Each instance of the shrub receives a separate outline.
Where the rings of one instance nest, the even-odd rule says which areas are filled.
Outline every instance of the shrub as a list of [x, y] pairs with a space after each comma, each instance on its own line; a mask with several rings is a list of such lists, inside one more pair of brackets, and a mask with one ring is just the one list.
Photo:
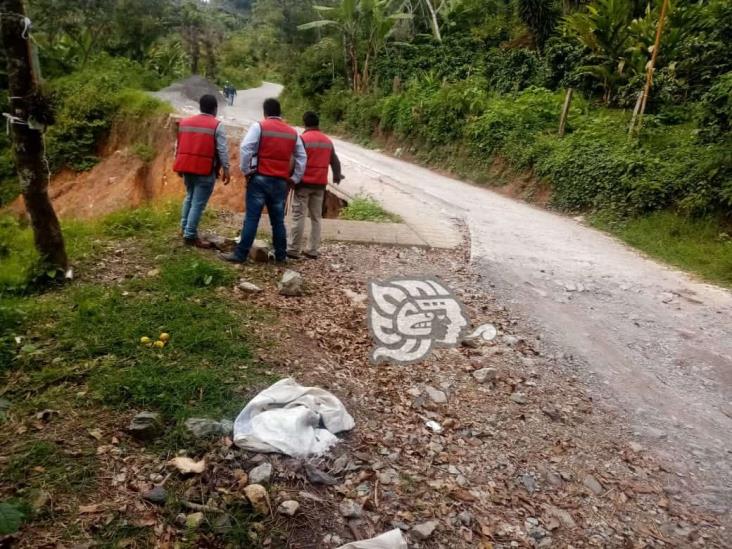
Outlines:
[[487, 57], [485, 73], [492, 89], [502, 93], [515, 93], [532, 86], [544, 86], [546, 81], [546, 67], [536, 52], [523, 48], [502, 50], [504, 49], [493, 48]]
[[700, 114], [698, 121], [702, 140], [706, 142], [719, 142], [729, 138], [732, 127], [732, 71], [721, 76], [708, 92], [702, 98]]

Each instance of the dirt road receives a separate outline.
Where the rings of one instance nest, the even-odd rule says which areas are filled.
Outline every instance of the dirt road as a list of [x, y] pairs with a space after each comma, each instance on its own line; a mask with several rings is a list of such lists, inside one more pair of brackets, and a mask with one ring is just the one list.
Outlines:
[[[336, 144], [351, 191], [365, 192], [382, 201], [386, 208], [404, 217], [427, 216], [436, 223], [462, 223], [469, 229], [471, 262], [485, 285], [511, 312], [521, 316], [528, 333], [536, 334], [569, 368], [568, 374], [586, 382], [594, 399], [619, 411], [633, 431], [671, 465], [695, 502], [720, 513], [729, 512], [732, 488], [732, 295], [727, 291], [700, 281], [647, 259], [615, 240], [575, 220], [549, 212], [339, 139]], [[260, 88], [240, 91], [235, 106], [226, 108], [221, 114], [229, 125], [246, 125], [258, 118], [261, 101], [282, 91], [279, 85], [265, 84]]]

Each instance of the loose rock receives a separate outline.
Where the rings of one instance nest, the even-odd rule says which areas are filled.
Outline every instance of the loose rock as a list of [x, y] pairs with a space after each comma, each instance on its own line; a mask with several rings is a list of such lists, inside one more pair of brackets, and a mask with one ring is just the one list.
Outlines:
[[290, 516], [294, 516], [297, 512], [300, 505], [298, 501], [292, 500], [286, 500], [279, 505], [277, 510], [279, 514]]
[[340, 482], [336, 478], [318, 469], [311, 464], [306, 464], [305, 468], [307, 477], [310, 482], [315, 484], [336, 485]]
[[189, 418], [185, 423], [186, 428], [195, 436], [200, 438], [212, 436], [229, 435], [233, 430], [233, 423], [227, 420], [222, 420], [221, 422], [205, 418]]
[[159, 413], [143, 411], [137, 414], [132, 420], [127, 429], [130, 435], [138, 440], [147, 441], [154, 439], [162, 433], [163, 427]]
[[511, 394], [510, 399], [514, 402], [522, 405], [527, 403], [527, 399], [525, 395], [523, 393], [517, 392]]
[[291, 270], [286, 270], [278, 286], [279, 288], [279, 294], [287, 296], [301, 296], [303, 293], [303, 279], [301, 274]]
[[430, 521], [413, 526], [411, 530], [411, 534], [418, 540], [426, 540], [431, 537], [438, 524], [438, 521]]
[[270, 253], [270, 249], [267, 243], [261, 240], [256, 239], [253, 243], [250, 249], [249, 256], [254, 262], [265, 263], [269, 261]]
[[256, 484], [252, 484], [245, 487], [244, 491], [247, 498], [256, 512], [262, 515], [267, 515], [269, 512], [269, 504], [267, 491], [262, 485]]
[[167, 493], [165, 489], [161, 486], [157, 486], [152, 489], [142, 494], [143, 499], [155, 504], [161, 505], [165, 504], [167, 497]]
[[602, 486], [599, 482], [594, 476], [590, 475], [586, 475], [583, 479], [583, 485], [591, 491], [594, 495], [600, 495], [604, 490]]
[[472, 372], [473, 377], [480, 383], [492, 382], [496, 380], [497, 370], [494, 368], [482, 368]]
[[339, 510], [342, 516], [346, 518], [360, 518], [363, 513], [363, 509], [361, 505], [350, 499], [346, 498], [339, 503]]
[[250, 484], [264, 484], [269, 483], [272, 472], [272, 465], [266, 462], [259, 465], [251, 470], [248, 475]]
[[442, 391], [430, 386], [426, 386], [425, 390], [430, 399], [434, 402], [438, 404], [447, 403], [447, 398], [446, 394]]
[[262, 291], [262, 289], [256, 285], [250, 282], [246, 281], [241, 281], [238, 285], [239, 289], [247, 293], [258, 293]]

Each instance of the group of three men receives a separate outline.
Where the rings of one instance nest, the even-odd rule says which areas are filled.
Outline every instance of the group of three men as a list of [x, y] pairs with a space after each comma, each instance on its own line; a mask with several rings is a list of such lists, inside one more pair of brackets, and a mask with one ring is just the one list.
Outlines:
[[[225, 260], [236, 263], [245, 263], [255, 238], [262, 212], [266, 205], [271, 224], [275, 261], [284, 262], [288, 258], [299, 259], [302, 253], [305, 219], [308, 212], [311, 218], [311, 228], [309, 244], [303, 255], [312, 259], [317, 258], [320, 244], [320, 223], [329, 167], [333, 172], [333, 181], [338, 184], [342, 178], [340, 163], [331, 140], [319, 130], [319, 117], [311, 111], [304, 114], [305, 131], [301, 134], [282, 120], [280, 102], [270, 97], [263, 103], [264, 119], [250, 127], [240, 145], [240, 167], [246, 179], [246, 212], [240, 239], [233, 252], [220, 256]], [[212, 245], [198, 237], [198, 224], [214, 187], [215, 181], [220, 172], [224, 186], [230, 182], [230, 173], [227, 139], [222, 125], [216, 117], [218, 104], [214, 95], [203, 95], [199, 101], [201, 114], [184, 119], [179, 124], [174, 171], [183, 176], [186, 189], [182, 210], [181, 228], [186, 244], [209, 249]], [[287, 195], [294, 187], [293, 212], [293, 226], [288, 244], [285, 222]]]

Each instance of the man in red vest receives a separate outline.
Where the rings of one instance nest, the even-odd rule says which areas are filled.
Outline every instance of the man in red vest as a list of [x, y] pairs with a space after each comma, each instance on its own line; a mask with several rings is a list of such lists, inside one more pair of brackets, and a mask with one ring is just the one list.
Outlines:
[[296, 187], [292, 206], [293, 222], [287, 254], [291, 259], [299, 259], [302, 249], [306, 214], [310, 212], [311, 226], [309, 244], [303, 255], [310, 259], [317, 259], [319, 252], [323, 203], [326, 187], [328, 183], [329, 166], [333, 172], [333, 182], [338, 185], [343, 178], [340, 162], [335, 152], [333, 142], [319, 128], [319, 116], [313, 112], [306, 112], [303, 117], [305, 130], [301, 136], [307, 155], [307, 164], [301, 183]]
[[278, 263], [286, 261], [287, 242], [285, 224], [285, 204], [289, 186], [299, 183], [305, 170], [307, 157], [303, 144], [296, 131], [282, 120], [280, 103], [276, 98], [266, 99], [263, 105], [264, 120], [251, 125], [241, 144], [240, 151], [240, 166], [247, 180], [246, 197], [246, 211], [240, 241], [234, 251], [229, 254], [222, 254], [222, 259], [236, 263], [245, 263], [255, 238], [263, 207], [267, 207], [272, 229], [275, 259]]
[[219, 167], [223, 170], [223, 182], [226, 186], [230, 181], [229, 168], [228, 145], [223, 126], [216, 117], [217, 111], [217, 99], [212, 95], [203, 95], [199, 102], [201, 114], [181, 120], [178, 131], [175, 160], [173, 170], [183, 176], [187, 193], [182, 207], [181, 226], [184, 242], [188, 245], [204, 248], [213, 247], [210, 243], [198, 238], [198, 224], [213, 190]]

